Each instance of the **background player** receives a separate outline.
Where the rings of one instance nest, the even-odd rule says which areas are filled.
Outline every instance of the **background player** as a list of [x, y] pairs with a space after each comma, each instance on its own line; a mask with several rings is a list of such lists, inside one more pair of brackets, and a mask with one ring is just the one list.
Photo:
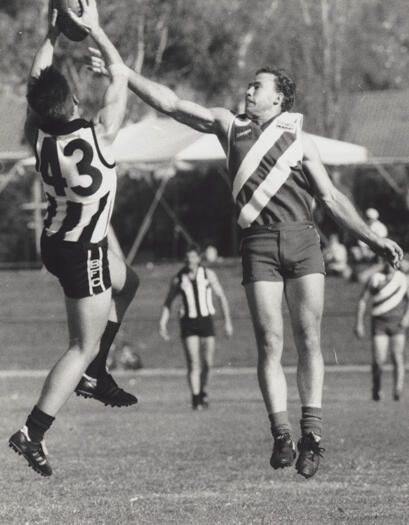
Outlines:
[[36, 472], [48, 476], [52, 472], [42, 444], [44, 434], [50, 427], [56, 415], [73, 392], [86, 368], [93, 362], [88, 372], [96, 378], [93, 385], [89, 385], [87, 392], [103, 402], [118, 406], [133, 404], [136, 398], [120, 389], [105, 369], [106, 356], [120, 322], [137, 289], [138, 278], [115, 254], [108, 250], [106, 237], [113, 206], [116, 188], [115, 164], [110, 158], [109, 148], [121, 125], [126, 110], [127, 82], [121, 58], [99, 25], [95, 0], [80, 1], [84, 16], [76, 21], [88, 32], [99, 47], [108, 65], [110, 82], [95, 124], [79, 118], [78, 104], [62, 74], [52, 66], [54, 50], [59, 33], [56, 25], [57, 11], [50, 8], [48, 34], [35, 56], [28, 83], [28, 112], [25, 133], [37, 156], [37, 169], [41, 174], [48, 203], [42, 239], [42, 259], [47, 269], [58, 278], [64, 290], [69, 334], [69, 348], [53, 367], [45, 381], [39, 400], [28, 417], [25, 426], [11, 437], [9, 443], [14, 450], [23, 455]]
[[[317, 197], [338, 224], [395, 265], [402, 259], [402, 251], [396, 243], [373, 233], [359, 215], [348, 198], [333, 185], [322, 163], [313, 140], [302, 131], [302, 115], [290, 112], [295, 96], [295, 83], [282, 69], [262, 68], [248, 84], [245, 100], [245, 114], [235, 116], [225, 108], [206, 108], [190, 101], [182, 100], [170, 89], [129, 70], [128, 87], [150, 106], [199, 131], [216, 134], [226, 154], [234, 199], [243, 239], [241, 249], [243, 269], [243, 282], [254, 327], [258, 352], [258, 379], [274, 437], [274, 447], [270, 462], [273, 468], [290, 466], [296, 457], [287, 410], [287, 386], [281, 363], [283, 344], [282, 298], [284, 293], [288, 304], [298, 356], [297, 382], [301, 401], [301, 438], [298, 443], [299, 453], [295, 469], [306, 478], [316, 474], [322, 449], [320, 445], [322, 430], [322, 396], [324, 368], [320, 344], [320, 331], [324, 294], [324, 268], [318, 235], [312, 223], [313, 196]], [[104, 63], [92, 49], [91, 65], [96, 72], [104, 72]]]
[[399, 401], [403, 390], [405, 370], [404, 355], [406, 343], [406, 332], [409, 325], [409, 297], [408, 278], [403, 272], [396, 270], [389, 264], [385, 263], [381, 271], [374, 273], [369, 279], [363, 289], [358, 304], [356, 316], [355, 333], [358, 338], [364, 338], [366, 333], [365, 329], [364, 318], [368, 302], [371, 301], [372, 378], [372, 399], [378, 402], [381, 398], [381, 380], [383, 367], [390, 348], [393, 366], [393, 399]]
[[167, 327], [172, 303], [177, 296], [181, 296], [180, 321], [181, 338], [185, 352], [187, 367], [187, 377], [192, 396], [192, 409], [208, 408], [208, 398], [206, 388], [208, 384], [210, 370], [213, 364], [215, 348], [215, 335], [213, 317], [215, 310], [213, 305], [212, 292], [216, 295], [220, 302], [224, 318], [224, 327], [227, 338], [232, 336], [233, 330], [228, 302], [222, 287], [214, 270], [202, 266], [198, 248], [191, 246], [186, 249], [185, 260], [185, 265], [172, 280], [162, 310], [159, 323], [159, 332], [165, 341], [170, 339]]

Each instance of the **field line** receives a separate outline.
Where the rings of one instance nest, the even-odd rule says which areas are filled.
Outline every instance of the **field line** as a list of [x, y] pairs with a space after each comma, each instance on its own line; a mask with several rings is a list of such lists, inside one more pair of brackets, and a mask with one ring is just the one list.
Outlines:
[[[114, 376], [127, 377], [133, 377], [137, 376], [144, 377], [169, 376], [184, 376], [187, 371], [183, 368], [154, 368], [150, 369], [130, 370], [113, 370]], [[47, 376], [48, 370], [0, 370], [0, 378], [41, 378]], [[222, 367], [214, 369], [213, 375], [228, 376], [256, 375], [255, 367]], [[326, 367], [326, 373], [342, 373], [359, 372], [368, 373], [370, 370], [370, 364], [366, 365], [342, 365], [336, 366], [332, 365]], [[295, 366], [284, 367], [285, 373], [294, 374], [296, 370]], [[385, 369], [389, 371], [393, 368], [391, 364], [385, 366]], [[405, 367], [409, 370], [409, 366]]]

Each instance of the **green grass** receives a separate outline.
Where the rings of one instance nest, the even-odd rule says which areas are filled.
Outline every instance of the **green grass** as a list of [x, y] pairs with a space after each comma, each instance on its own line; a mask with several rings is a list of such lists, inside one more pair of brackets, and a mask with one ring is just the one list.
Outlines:
[[[60, 288], [56, 279], [45, 272], [36, 271], [4, 272], [0, 273], [2, 297], [0, 305], [0, 322], [2, 337], [2, 351], [0, 355], [0, 369], [48, 369], [65, 349], [67, 338], [64, 305]], [[184, 359], [180, 343], [176, 309], [175, 304], [170, 328], [172, 339], [169, 343], [163, 343], [157, 332], [157, 322], [170, 279], [180, 266], [176, 264], [159, 264], [150, 269], [145, 266], [136, 267], [141, 279], [140, 289], [126, 316], [121, 337], [131, 342], [141, 357], [144, 367], [184, 367]], [[357, 299], [360, 289], [359, 284], [328, 278], [326, 290], [326, 305], [322, 333], [322, 342], [324, 358], [327, 364], [367, 363], [369, 356], [369, 342], [360, 342], [353, 337], [352, 330]], [[229, 342], [223, 338], [220, 315], [217, 321], [219, 335], [215, 366], [254, 366], [256, 358], [254, 338], [241, 280], [241, 269], [239, 260], [229, 260], [215, 268], [231, 304], [235, 335]], [[291, 333], [286, 322], [285, 347], [283, 359], [284, 364], [296, 364], [296, 355]]]
[[[377, 404], [369, 400], [370, 384], [368, 373], [327, 373], [325, 392], [325, 457], [315, 478], [306, 481], [292, 468], [274, 472], [268, 464], [272, 443], [255, 376], [251, 374], [229, 375], [216, 372], [212, 379], [211, 408], [205, 412], [191, 412], [188, 393], [183, 375], [150, 376], [138, 374], [119, 376], [120, 383], [140, 398], [139, 408], [109, 409], [94, 400], [70, 399], [46, 438], [55, 474], [46, 480], [29, 469], [23, 459], [6, 447], [8, 436], [22, 424], [41, 385], [42, 378], [2, 378], [0, 384], [1, 438], [0, 525], [22, 525], [69, 523], [73, 525], [134, 524], [220, 525], [278, 524], [383, 524], [398, 525], [408, 523], [408, 400], [398, 403], [391, 401], [391, 378], [389, 372], [385, 378], [385, 400]], [[298, 433], [299, 405], [294, 374], [288, 374], [289, 390], [289, 410], [296, 437]]]

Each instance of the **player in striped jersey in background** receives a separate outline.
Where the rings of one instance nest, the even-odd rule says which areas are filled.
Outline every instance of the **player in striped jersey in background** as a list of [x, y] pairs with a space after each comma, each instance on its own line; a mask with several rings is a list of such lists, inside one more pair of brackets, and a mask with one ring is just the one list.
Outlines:
[[363, 289], [359, 301], [356, 316], [355, 333], [358, 338], [362, 339], [366, 335], [364, 320], [368, 302], [371, 301], [371, 330], [372, 352], [372, 399], [378, 402], [381, 398], [381, 384], [382, 370], [390, 350], [393, 366], [393, 400], [399, 401], [403, 391], [405, 371], [405, 361], [404, 357], [406, 342], [406, 334], [409, 323], [409, 293], [408, 278], [403, 272], [396, 270], [389, 264], [385, 263], [383, 269], [377, 272], [370, 277]]
[[[128, 406], [137, 402], [136, 397], [120, 389], [105, 367], [108, 352], [125, 312], [137, 289], [138, 277], [121, 259], [108, 249], [107, 234], [115, 196], [117, 177], [114, 161], [110, 157], [110, 147], [122, 123], [126, 108], [127, 96], [127, 79], [124, 73], [122, 59], [100, 26], [95, 0], [80, 1], [83, 12], [81, 19], [77, 19], [99, 47], [108, 64], [110, 80], [95, 124], [80, 118], [77, 103], [64, 76], [52, 65], [55, 47], [59, 34], [56, 24], [58, 12], [50, 7], [48, 34], [35, 56], [29, 78], [27, 91], [28, 111], [25, 129], [26, 136], [37, 157], [37, 169], [41, 174], [44, 190], [48, 203], [41, 243], [42, 258], [46, 268], [59, 279], [64, 292], [69, 336], [69, 347], [51, 370], [45, 381], [39, 398], [22, 429], [12, 435], [8, 443], [18, 453], [23, 455], [33, 469], [41, 475], [49, 476], [52, 472], [43, 444], [44, 433], [49, 429], [59, 411], [77, 387], [77, 392], [113, 406]], [[87, 377], [81, 379], [86, 369]]]
[[[281, 362], [283, 343], [282, 299], [285, 295], [289, 309], [298, 356], [297, 381], [301, 404], [301, 437], [298, 443], [299, 456], [295, 465], [298, 473], [307, 478], [316, 474], [322, 452], [322, 401], [324, 366], [320, 343], [321, 323], [324, 299], [324, 266], [318, 234], [313, 223], [313, 201], [316, 197], [337, 223], [357, 238], [368, 244], [373, 251], [397, 265], [403, 256], [401, 248], [392, 240], [380, 237], [371, 231], [348, 198], [335, 187], [322, 163], [314, 141], [302, 131], [303, 114], [290, 112], [294, 102], [296, 87], [294, 82], [284, 70], [268, 67], [258, 70], [248, 85], [245, 96], [245, 114], [237, 115], [222, 107], [208, 108], [179, 98], [174, 91], [129, 69], [128, 87], [140, 98], [155, 109], [199, 131], [216, 134], [227, 156], [227, 163], [242, 239], [241, 250], [244, 286], [255, 332], [258, 354], [257, 372], [260, 387], [270, 422], [274, 443], [270, 464], [274, 469], [292, 466], [296, 456], [287, 409], [287, 385]], [[92, 51], [91, 66], [98, 73], [104, 72], [105, 66], [99, 54]]]
[[213, 317], [216, 312], [213, 304], [212, 291], [219, 300], [224, 319], [224, 328], [226, 336], [230, 338], [233, 334], [233, 330], [228, 302], [223, 289], [216, 274], [213, 270], [202, 265], [198, 248], [190, 245], [185, 252], [185, 265], [172, 280], [162, 310], [159, 322], [159, 333], [165, 341], [169, 340], [168, 323], [170, 315], [171, 305], [177, 296], [181, 298], [179, 311], [181, 336], [187, 364], [187, 378], [192, 397], [192, 408], [196, 410], [208, 407], [207, 387], [211, 368], [213, 364], [215, 348], [215, 334]]

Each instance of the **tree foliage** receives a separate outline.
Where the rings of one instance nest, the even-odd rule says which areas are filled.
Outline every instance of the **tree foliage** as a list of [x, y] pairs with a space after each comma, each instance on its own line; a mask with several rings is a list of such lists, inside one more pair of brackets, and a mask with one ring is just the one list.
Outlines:
[[[407, 84], [409, 75], [409, 23], [406, 0], [359, 0], [220, 0], [122, 0], [118, 2], [99, 0], [99, 6], [102, 23], [129, 66], [176, 89], [179, 93], [203, 103], [239, 109], [248, 80], [257, 68], [269, 62], [286, 68], [294, 75], [298, 85], [297, 109], [306, 114], [307, 129], [337, 137], [342, 136], [346, 115], [344, 94], [360, 90], [398, 88]], [[2, 50], [0, 62], [3, 84], [18, 92], [24, 93], [25, 78], [35, 49], [44, 37], [47, 0], [2, 0], [0, 11], [0, 28], [2, 35]], [[88, 110], [93, 112], [103, 88], [85, 70], [81, 61], [88, 44], [76, 44], [61, 38], [57, 61], [67, 74]], [[130, 97], [129, 118], [134, 121], [149, 110], [134, 97]]]

